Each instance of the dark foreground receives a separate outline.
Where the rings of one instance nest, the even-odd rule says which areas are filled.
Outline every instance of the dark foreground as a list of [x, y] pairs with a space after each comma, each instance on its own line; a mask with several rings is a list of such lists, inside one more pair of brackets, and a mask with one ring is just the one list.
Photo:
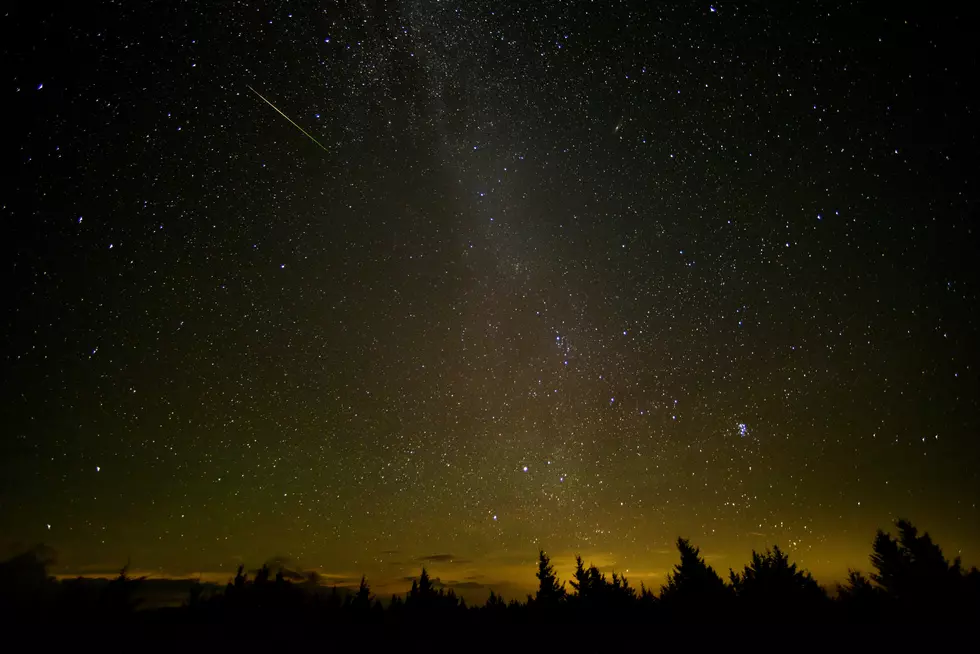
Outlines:
[[[373, 595], [365, 578], [357, 588], [325, 588], [314, 573], [302, 574], [264, 566], [250, 575], [242, 567], [225, 588], [194, 583], [181, 606], [146, 609], [138, 598], [144, 580], [129, 577], [124, 569], [117, 578], [99, 583], [83, 578], [58, 582], [46, 574], [50, 561], [40, 546], [0, 564], [0, 622], [24, 626], [24, 633], [43, 638], [70, 637], [74, 632], [65, 625], [111, 626], [115, 629], [132, 628], [161, 641], [201, 636], [245, 642], [271, 632], [287, 638], [319, 639], [349, 629], [374, 635], [412, 633], [418, 628], [439, 627], [492, 636], [493, 629], [531, 631], [539, 624], [563, 624], [571, 631], [596, 622], [643, 625], [698, 624], [709, 630], [716, 625], [788, 625], [802, 623], [846, 626], [876, 623], [974, 625], [980, 617], [980, 574], [975, 567], [965, 572], [958, 559], [950, 562], [927, 534], [920, 535], [909, 522], [899, 520], [897, 539], [879, 530], [873, 543], [870, 575], [853, 572], [832, 598], [806, 571], [799, 570], [778, 547], [753, 555], [741, 572], [730, 570], [727, 582], [701, 557], [698, 548], [678, 538], [679, 562], [658, 594], [645, 587], [633, 588], [625, 577], [612, 573], [610, 578], [593, 566], [586, 567], [580, 558], [569, 587], [558, 579], [546, 553], [539, 552], [538, 591], [524, 600], [505, 600], [493, 592], [483, 606], [469, 606], [451, 590], [437, 589], [424, 568], [407, 595], [395, 595], [384, 603]], [[52, 630], [35, 631], [43, 623]]]

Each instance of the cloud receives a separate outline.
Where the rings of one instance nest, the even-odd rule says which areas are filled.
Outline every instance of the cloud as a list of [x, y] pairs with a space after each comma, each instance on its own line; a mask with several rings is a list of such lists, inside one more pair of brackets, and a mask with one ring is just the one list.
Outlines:
[[351, 576], [339, 574], [321, 574], [321, 585], [331, 586], [335, 585], [340, 586], [355, 584], [359, 584], [361, 577], [359, 576]]
[[484, 584], [473, 581], [465, 581], [463, 582], [459, 582], [451, 585], [452, 588], [457, 589], [482, 589], [488, 587]]
[[452, 554], [447, 553], [443, 554], [434, 554], [420, 557], [416, 560], [421, 562], [438, 563], [454, 563], [461, 564], [470, 562], [469, 560], [457, 558]]
[[305, 581], [309, 575], [298, 571], [290, 570], [286, 568], [282, 568], [281, 571], [285, 579], [292, 581]]

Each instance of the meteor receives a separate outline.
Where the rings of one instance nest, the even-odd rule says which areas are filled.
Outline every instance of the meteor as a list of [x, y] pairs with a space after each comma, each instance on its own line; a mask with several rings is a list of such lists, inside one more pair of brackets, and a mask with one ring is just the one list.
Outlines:
[[326, 152], [330, 151], [315, 138], [280, 110], [271, 102], [263, 96], [250, 85], [246, 85], [248, 89], [252, 91], [256, 95], [263, 101], [271, 107], [318, 146]]

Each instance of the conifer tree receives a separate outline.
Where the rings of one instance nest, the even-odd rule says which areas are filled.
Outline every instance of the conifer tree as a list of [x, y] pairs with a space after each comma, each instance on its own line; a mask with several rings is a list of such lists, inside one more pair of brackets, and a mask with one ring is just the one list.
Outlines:
[[704, 616], [707, 612], [708, 617], [721, 617], [731, 598], [731, 590], [711, 566], [706, 563], [700, 554], [700, 550], [684, 538], [678, 538], [677, 545], [681, 558], [680, 562], [668, 576], [667, 584], [662, 587], [660, 600], [663, 606], [677, 617], [687, 619]]
[[563, 583], [560, 583], [549, 558], [542, 549], [539, 553], [538, 569], [536, 576], [539, 581], [539, 588], [534, 599], [539, 606], [548, 607], [552, 607], [556, 606], [564, 600], [566, 593]]
[[366, 611], [371, 608], [371, 603], [372, 597], [369, 585], [366, 580], [366, 576], [362, 575], [358, 588], [352, 600], [352, 609], [359, 611]]
[[821, 606], [826, 599], [826, 593], [816, 582], [809, 572], [798, 570], [795, 563], [790, 563], [787, 555], [777, 545], [761, 553], [753, 551], [751, 564], [746, 565], [742, 573], [730, 572], [731, 583], [735, 594], [747, 614], [762, 612], [769, 614], [788, 614], [809, 613]]

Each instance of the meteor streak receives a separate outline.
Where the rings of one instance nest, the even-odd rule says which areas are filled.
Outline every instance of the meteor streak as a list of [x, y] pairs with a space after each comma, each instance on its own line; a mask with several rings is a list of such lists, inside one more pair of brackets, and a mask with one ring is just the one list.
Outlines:
[[318, 146], [326, 152], [330, 151], [315, 138], [280, 110], [271, 102], [263, 96], [250, 85], [246, 85], [248, 89], [252, 91], [256, 95], [263, 101], [271, 107]]

